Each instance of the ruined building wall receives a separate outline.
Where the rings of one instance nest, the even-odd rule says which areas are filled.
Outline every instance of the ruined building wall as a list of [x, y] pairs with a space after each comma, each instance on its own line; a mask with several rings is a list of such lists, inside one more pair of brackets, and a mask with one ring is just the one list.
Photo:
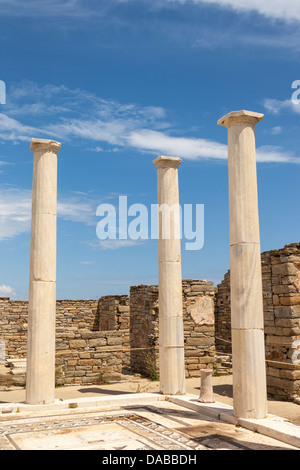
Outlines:
[[[215, 289], [212, 282], [196, 280], [183, 280], [182, 290], [185, 358], [186, 377], [200, 377], [200, 368], [207, 368], [212, 366], [215, 360], [214, 317], [214, 303]], [[130, 325], [131, 365], [132, 370], [139, 373], [151, 375], [155, 369], [158, 373], [159, 353], [159, 291], [157, 286], [140, 285], [130, 287], [130, 303], [131, 321]]]
[[[287, 245], [283, 248], [262, 253], [262, 271], [263, 293], [265, 340], [268, 393], [274, 396], [296, 401], [300, 401], [300, 243]], [[225, 276], [223, 281], [218, 287], [218, 292], [216, 298], [216, 351], [231, 352], [230, 292], [230, 271]]]
[[[150, 374], [158, 371], [158, 286], [131, 286], [130, 296], [105, 296], [98, 300], [57, 300], [56, 331], [56, 360], [57, 368], [61, 373], [58, 383], [66, 383], [91, 384], [120, 378], [122, 373], [127, 370]], [[300, 242], [286, 246], [282, 249], [262, 253], [262, 271], [267, 378], [268, 392], [277, 397], [297, 401], [300, 396]], [[212, 367], [215, 359], [215, 352], [231, 353], [230, 290], [230, 271], [219, 286], [215, 289], [212, 282], [188, 280], [184, 280], [182, 293], [185, 347], [186, 377], [199, 376], [201, 368]], [[15, 358], [26, 358], [27, 347], [28, 303], [23, 301], [15, 301], [2, 297], [0, 301], [0, 360]]]
[[[56, 304], [56, 350], [57, 384], [71, 384], [100, 383], [107, 380], [116, 380], [120, 379], [124, 367], [128, 367], [130, 362], [129, 343], [129, 312], [119, 312], [129, 304], [128, 296], [109, 296], [96, 300], [58, 300]], [[28, 302], [12, 301], [8, 298], [0, 298], [0, 342], [5, 348], [5, 359], [26, 358], [27, 348]], [[99, 331], [99, 319], [102, 314], [107, 315], [114, 319], [115, 330], [109, 329], [105, 331]]]
[[159, 316], [158, 307], [158, 286], [152, 285], [141, 285], [137, 286], [131, 286], [130, 291], [130, 336], [131, 358], [131, 370], [134, 372], [148, 375], [153, 377], [157, 376], [159, 367], [158, 360], [159, 360], [158, 321]]
[[130, 316], [129, 297], [126, 295], [108, 295], [100, 298], [98, 303], [99, 323], [99, 331], [120, 330], [129, 329], [130, 320]]

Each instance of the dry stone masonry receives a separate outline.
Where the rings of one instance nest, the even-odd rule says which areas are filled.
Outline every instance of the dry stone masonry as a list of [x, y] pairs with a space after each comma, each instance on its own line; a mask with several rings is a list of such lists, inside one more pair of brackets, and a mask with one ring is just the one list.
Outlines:
[[[124, 373], [139, 373], [154, 378], [158, 378], [159, 368], [158, 331], [158, 285], [140, 285], [130, 287], [130, 295], [105, 296], [97, 300], [57, 300], [56, 305], [56, 384], [97, 384], [125, 378]], [[300, 394], [300, 243], [287, 245], [283, 248], [262, 253], [261, 258], [263, 293], [264, 324], [268, 393], [275, 397], [299, 402]], [[182, 299], [184, 334], [185, 364], [185, 377], [200, 377], [201, 369], [217, 368], [218, 353], [231, 356], [230, 279], [230, 270], [216, 288], [212, 282], [194, 280], [182, 280]], [[21, 381], [20, 369], [16, 361], [20, 359], [26, 360], [26, 350], [28, 319], [28, 302], [11, 300], [3, 296], [0, 300], [0, 336], [1, 352], [5, 351], [5, 364], [18, 373], [11, 376], [12, 383], [24, 385], [25, 375]]]

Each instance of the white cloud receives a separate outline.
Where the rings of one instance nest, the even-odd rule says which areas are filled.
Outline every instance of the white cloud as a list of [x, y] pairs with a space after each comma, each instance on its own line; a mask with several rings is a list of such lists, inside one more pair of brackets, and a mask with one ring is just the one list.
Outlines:
[[19, 0], [0, 0], [1, 15], [6, 16], [38, 17], [57, 18], [71, 17], [80, 19], [92, 15], [93, 8], [87, 8], [81, 0], [26, 0], [26, 2]]
[[144, 151], [150, 151], [154, 153], [160, 153], [186, 158], [192, 160], [202, 158], [225, 159], [227, 158], [227, 146], [210, 140], [202, 139], [179, 137], [173, 137], [161, 132], [142, 129], [143, 130], [138, 130], [130, 134], [127, 139], [128, 145]]
[[[171, 156], [178, 156], [192, 160], [197, 159], [216, 159], [227, 160], [228, 156], [228, 149], [227, 145], [204, 139], [198, 139], [171, 137], [158, 132], [142, 131], [131, 136], [133, 147], [139, 147], [143, 150], [149, 150], [164, 153]], [[263, 146], [256, 149], [257, 162], [271, 162], [300, 163], [300, 158], [295, 157], [291, 152], [285, 152], [280, 148], [273, 146]]]
[[30, 230], [31, 212], [31, 192], [27, 190], [9, 189], [0, 189], [0, 240], [8, 239]]
[[299, 104], [293, 103], [292, 99], [280, 100], [276, 99], [272, 99], [266, 98], [264, 101], [264, 106], [267, 110], [273, 114], [279, 114], [280, 112], [287, 111], [299, 114], [300, 112], [300, 102]]
[[293, 163], [300, 164], [300, 158], [295, 156], [290, 152], [283, 151], [281, 148], [274, 146], [262, 146], [256, 150], [256, 154], [257, 162], [272, 163], [270, 162], [285, 163]]
[[[30, 232], [31, 224], [31, 216], [32, 194], [31, 190], [24, 190], [16, 188], [0, 188], [0, 241], [9, 239], [25, 233]], [[80, 223], [87, 225], [97, 224], [95, 215], [97, 204], [87, 198], [77, 198], [63, 199], [58, 201], [57, 208], [57, 215], [64, 220]]]
[[276, 126], [272, 128], [270, 132], [272, 135], [276, 135], [281, 134], [282, 130], [282, 127], [280, 126]]
[[63, 201], [58, 201], [57, 208], [57, 215], [65, 220], [70, 220], [68, 221], [83, 223], [87, 225], [92, 225], [95, 223], [95, 219], [96, 207], [94, 207], [91, 201], [82, 201], [79, 199], [72, 199], [68, 201], [67, 200]]
[[15, 119], [8, 116], [6, 114], [0, 113], [0, 139], [4, 140], [15, 141], [29, 141], [30, 135], [37, 134], [39, 135], [41, 132], [39, 129], [31, 126], [25, 125]]
[[14, 297], [16, 296], [16, 292], [14, 288], [3, 284], [1, 285], [0, 286], [0, 297]]
[[246, 0], [166, 0], [170, 3], [177, 3], [182, 5], [190, 3], [199, 4], [210, 4], [216, 6], [233, 9], [234, 11], [241, 12], [252, 12], [254, 11], [268, 18], [292, 21], [300, 21], [300, 4], [299, 0], [250, 0], [252, 1]]
[[[95, 2], [90, 3], [82, 0], [25, 0], [0, 0], [1, 16], [8, 16], [37, 17], [57, 18], [62, 19], [66, 18], [81, 19], [90, 19], [104, 17], [111, 9], [112, 5], [119, 3], [140, 3], [141, 0], [110, 0], [107, 2], [102, 1], [100, 6]], [[300, 5], [298, 0], [239, 0], [142, 0], [145, 5], [152, 9], [156, 7], [164, 8], [168, 5], [177, 4], [182, 6], [190, 4], [200, 5], [207, 4], [232, 9], [237, 12], [250, 12], [254, 11], [268, 18], [292, 21], [300, 21]]]
[[[177, 156], [190, 160], [203, 159], [212, 159], [227, 160], [227, 145], [211, 140], [203, 138], [181, 137], [178, 129], [175, 136], [170, 134], [171, 124], [166, 120], [167, 114], [166, 110], [159, 106], [140, 106], [136, 104], [123, 104], [113, 100], [105, 100], [92, 93], [79, 89], [71, 90], [64, 86], [42, 85], [27, 81], [12, 85], [10, 105], [6, 110], [13, 115], [18, 114], [20, 119], [26, 119], [26, 124], [8, 115], [0, 114], [0, 139], [18, 141], [28, 140], [36, 136], [52, 138], [78, 145], [83, 143], [84, 147], [96, 152], [115, 152], [122, 149], [132, 149], [139, 152], [146, 152], [156, 156], [162, 154]], [[293, 155], [284, 153], [281, 149], [269, 149], [265, 147], [258, 152], [258, 161], [299, 162]], [[61, 213], [73, 220], [91, 220], [90, 210], [81, 200], [77, 207], [77, 212], [72, 212], [72, 208], [61, 203], [60, 207]], [[263, 106], [271, 112], [276, 113], [283, 109], [291, 109], [295, 112], [299, 112], [300, 105], [293, 105], [291, 100], [282, 101], [266, 99]], [[53, 103], [60, 103], [61, 111], [58, 115]], [[32, 103], [37, 105], [31, 108]]]

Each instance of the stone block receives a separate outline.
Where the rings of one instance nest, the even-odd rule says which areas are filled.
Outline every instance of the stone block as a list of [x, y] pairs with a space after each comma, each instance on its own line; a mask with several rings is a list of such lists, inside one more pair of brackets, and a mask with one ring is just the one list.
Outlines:
[[76, 339], [74, 340], [70, 340], [70, 348], [73, 349], [80, 349], [86, 347], [87, 344], [85, 340], [81, 339]]
[[274, 307], [274, 311], [275, 317], [286, 318], [300, 318], [300, 305], [296, 305], [298, 306], [276, 306]]

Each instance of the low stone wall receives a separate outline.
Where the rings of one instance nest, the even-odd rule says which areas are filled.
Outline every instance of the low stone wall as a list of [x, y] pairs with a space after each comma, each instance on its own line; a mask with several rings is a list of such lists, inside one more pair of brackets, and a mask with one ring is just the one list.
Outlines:
[[[300, 243], [287, 245], [283, 248], [262, 253], [262, 273], [265, 342], [267, 375], [267, 389], [269, 394], [276, 397], [300, 402]], [[216, 298], [216, 349], [225, 353], [231, 353], [230, 288], [230, 271], [225, 276], [223, 281], [218, 287], [218, 292]]]
[[[92, 331], [94, 330], [98, 331], [98, 300], [58, 300], [56, 304], [56, 349], [69, 349], [69, 340], [74, 339], [78, 331], [85, 329]], [[1, 297], [0, 300], [0, 339], [5, 345], [5, 350], [6, 358], [25, 358], [27, 353], [28, 304], [28, 301], [13, 301], [8, 298]]]
[[6, 297], [0, 297], [0, 340], [5, 350], [5, 358], [22, 358], [26, 357], [27, 345], [28, 310], [28, 302], [24, 301], [12, 301]]
[[[124, 312], [127, 320], [119, 319], [119, 328], [115, 331], [99, 331], [99, 319], [103, 305], [99, 306], [99, 300], [58, 300], [56, 304], [56, 370], [57, 384], [91, 384], [120, 379], [123, 369], [129, 367], [130, 362], [129, 343], [129, 335], [128, 322], [129, 312]], [[0, 298], [0, 337], [2, 356], [4, 351], [6, 364], [12, 359], [26, 358], [27, 348], [28, 302], [12, 301], [8, 298]], [[122, 313], [118, 311], [125, 301], [124, 296], [119, 296], [116, 307], [120, 317]], [[125, 330], [120, 328], [125, 324]], [[20, 380], [20, 385], [24, 382]]]
[[74, 339], [69, 339], [69, 348], [64, 350], [60, 349], [56, 349], [56, 380], [58, 385], [65, 384], [101, 384], [120, 380], [125, 367], [129, 364], [130, 360], [129, 345], [129, 334], [128, 330], [108, 331], [93, 331], [83, 330], [75, 335]]
[[[215, 289], [212, 282], [196, 280], [184, 280], [182, 284], [183, 313], [185, 356], [186, 377], [199, 377], [201, 368], [212, 367], [215, 361], [214, 318], [214, 305]], [[159, 291], [158, 286], [141, 285], [130, 287], [130, 311], [131, 322], [130, 326], [131, 368], [136, 372], [152, 376], [158, 373], [159, 355]]]

